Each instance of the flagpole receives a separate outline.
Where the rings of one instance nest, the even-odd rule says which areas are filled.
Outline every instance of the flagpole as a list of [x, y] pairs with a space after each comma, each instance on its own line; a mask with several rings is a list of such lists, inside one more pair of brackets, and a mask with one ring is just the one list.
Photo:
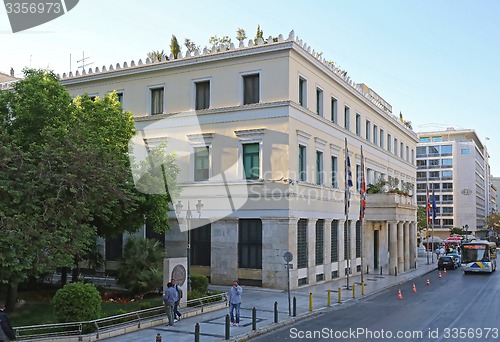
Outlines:
[[361, 176], [360, 199], [360, 219], [361, 223], [360, 236], [360, 242], [361, 254], [360, 252], [361, 259], [360, 263], [361, 267], [361, 283], [365, 282], [364, 281], [363, 274], [364, 269], [363, 256], [364, 256], [363, 249], [363, 240], [364, 218], [364, 212], [366, 204], [365, 195], [366, 197], [366, 192], [365, 167], [364, 163], [363, 150], [361, 145]]
[[[426, 216], [426, 228], [427, 244], [426, 253], [427, 261], [427, 265], [429, 265], [430, 264], [429, 259], [429, 194], [428, 183], [426, 180], [426, 202], [425, 206]], [[433, 249], [434, 243], [433, 245], [434, 237], [432, 240], [431, 249], [431, 253], [433, 253]]]
[[348, 201], [349, 201], [348, 197], [349, 193], [348, 178], [348, 157], [347, 138], [345, 138], [345, 194], [344, 198], [345, 208], [345, 216], [346, 218], [345, 223], [345, 227], [347, 227], [346, 231], [347, 249], [346, 247], [347, 254], [346, 258], [347, 266], [346, 284], [346, 288], [348, 291], [350, 287], [349, 284], [350, 262], [350, 230], [348, 218], [349, 205]]

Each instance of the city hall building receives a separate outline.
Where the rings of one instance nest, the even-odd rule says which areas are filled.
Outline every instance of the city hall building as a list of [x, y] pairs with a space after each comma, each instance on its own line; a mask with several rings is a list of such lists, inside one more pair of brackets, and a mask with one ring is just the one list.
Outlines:
[[[91, 96], [102, 96], [115, 90], [124, 109], [134, 116], [140, 139], [136, 149], [150, 149], [164, 142], [176, 154], [179, 167], [178, 184], [182, 191], [172, 204], [171, 220], [173, 229], [162, 236], [168, 257], [186, 257], [190, 240], [190, 273], [207, 275], [213, 284], [231, 284], [235, 278], [244, 284], [283, 289], [287, 289], [287, 271], [283, 254], [291, 252], [290, 284], [292, 289], [341, 277], [362, 272], [405, 272], [416, 266], [416, 203], [414, 194], [417, 135], [395, 116], [390, 105], [367, 85], [354, 83], [347, 74], [299, 39], [292, 30], [288, 36], [254, 42], [215, 46], [156, 61], [147, 59], [62, 75], [61, 82], [73, 96], [87, 93]], [[365, 158], [367, 183], [375, 183], [380, 179], [396, 181], [410, 190], [409, 196], [392, 193], [368, 194], [364, 222], [359, 221], [361, 170], [361, 148]], [[349, 157], [354, 185], [350, 188], [348, 221], [345, 214], [345, 170], [346, 151]], [[146, 238], [154, 235], [146, 225], [142, 232]], [[108, 240], [107, 260], [113, 253]], [[124, 245], [121, 237], [116, 244]]]

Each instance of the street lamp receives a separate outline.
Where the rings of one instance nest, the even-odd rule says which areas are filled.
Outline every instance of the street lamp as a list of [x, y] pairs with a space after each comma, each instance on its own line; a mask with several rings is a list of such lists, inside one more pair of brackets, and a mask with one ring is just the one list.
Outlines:
[[465, 225], [466, 235], [466, 242], [470, 241], [469, 240], [468, 235], [468, 228], [469, 228], [468, 224]]
[[[191, 221], [193, 217], [192, 212], [190, 207], [190, 203], [188, 200], [188, 207], [186, 213], [186, 217], [185, 217], [187, 225], [187, 291], [189, 292], [191, 289], [190, 268], [191, 250]], [[183, 205], [180, 200], [175, 206], [175, 213], [179, 219], [182, 212]], [[201, 214], [204, 204], [199, 200], [195, 207], [198, 214], [198, 218], [200, 218]]]

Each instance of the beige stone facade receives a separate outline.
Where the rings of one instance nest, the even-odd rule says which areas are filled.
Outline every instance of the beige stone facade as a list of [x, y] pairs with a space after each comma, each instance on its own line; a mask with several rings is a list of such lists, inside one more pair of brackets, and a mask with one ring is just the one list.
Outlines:
[[[175, 60], [121, 64], [63, 77], [62, 82], [74, 97], [84, 93], [94, 96], [101, 96], [114, 90], [120, 93], [123, 108], [133, 114], [142, 140], [150, 148], [163, 141], [177, 154], [180, 171], [178, 181], [183, 193], [174, 201], [183, 205], [179, 219], [171, 212], [173, 230], [166, 234], [166, 250], [170, 257], [186, 256], [188, 234], [191, 242], [191, 273], [208, 275], [213, 284], [229, 284], [236, 278], [243, 283], [283, 289], [287, 288], [287, 275], [282, 254], [289, 250], [294, 256], [290, 273], [292, 288], [347, 276], [347, 254], [352, 256], [351, 273], [361, 273], [361, 255], [364, 255], [363, 271], [405, 272], [416, 265], [416, 209], [414, 197], [391, 196], [384, 198], [368, 195], [365, 223], [359, 225], [359, 176], [361, 147], [365, 156], [366, 176], [369, 183], [392, 177], [406, 183], [415, 184], [415, 153], [417, 136], [392, 114], [390, 105], [366, 85], [357, 84], [295, 36], [292, 30], [289, 36], [273, 41], [214, 47], [209, 51], [195, 51]], [[351, 189], [349, 220], [345, 225], [344, 179], [345, 144], [347, 140], [354, 185]], [[200, 200], [204, 210], [188, 221], [185, 216], [188, 202], [193, 213]], [[187, 223], [191, 227], [190, 234], [186, 232]]]

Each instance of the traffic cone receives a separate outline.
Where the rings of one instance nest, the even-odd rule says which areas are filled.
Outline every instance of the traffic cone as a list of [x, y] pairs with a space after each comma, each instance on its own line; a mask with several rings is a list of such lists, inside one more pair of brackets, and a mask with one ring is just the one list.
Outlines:
[[447, 274], [446, 268], [444, 268], [443, 274]]
[[400, 289], [398, 289], [398, 297], [397, 298], [399, 299], [403, 299], [402, 294]]
[[430, 286], [430, 280], [431, 279], [427, 278], [426, 283], [426, 285]]
[[441, 272], [438, 273], [438, 278], [442, 278]]
[[412, 292], [415, 293], [417, 292], [416, 285], [414, 282], [413, 285]]

